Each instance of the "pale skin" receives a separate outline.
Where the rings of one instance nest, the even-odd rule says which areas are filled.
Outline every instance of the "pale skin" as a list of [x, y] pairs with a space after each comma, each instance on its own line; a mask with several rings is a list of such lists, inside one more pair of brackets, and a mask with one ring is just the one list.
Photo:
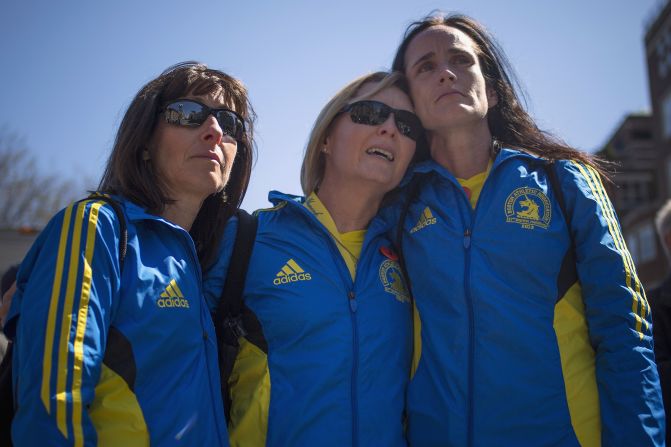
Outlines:
[[[368, 224], [377, 212], [384, 195], [398, 185], [415, 151], [415, 141], [399, 133], [392, 113], [383, 124], [375, 126], [353, 123], [347, 113], [337, 116], [323, 148], [323, 154], [326, 160], [324, 177], [321, 182], [317, 195], [328, 210], [339, 232], [343, 233], [367, 228]], [[382, 102], [395, 109], [414, 111], [412, 104], [406, 94], [393, 86], [379, 92], [370, 99]], [[375, 147], [381, 148], [393, 155], [393, 161], [372, 153], [370, 149]], [[363, 95], [374, 89], [375, 83], [368, 83], [363, 85], [358, 93]]]
[[410, 43], [405, 54], [406, 74], [418, 116], [427, 131], [432, 158], [459, 178], [469, 178], [486, 170], [490, 157], [492, 137], [487, 120], [487, 111], [497, 104], [498, 98], [495, 91], [485, 81], [479, 61], [477, 46], [469, 36], [456, 28], [440, 25], [428, 28], [417, 35]]

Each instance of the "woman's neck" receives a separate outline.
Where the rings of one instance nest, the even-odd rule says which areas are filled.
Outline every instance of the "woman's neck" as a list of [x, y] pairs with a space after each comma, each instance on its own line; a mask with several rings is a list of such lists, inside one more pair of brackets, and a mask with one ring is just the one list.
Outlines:
[[349, 187], [340, 183], [336, 185], [332, 182], [324, 181], [320, 187], [317, 195], [328, 211], [337, 228], [340, 233], [344, 233], [352, 231], [365, 229], [378, 210], [384, 195], [375, 195], [363, 188]]
[[188, 232], [193, 224], [198, 213], [202, 205], [203, 201], [187, 197], [176, 198], [175, 202], [166, 205], [160, 216], [184, 229]]
[[492, 138], [485, 120], [479, 129], [473, 130], [443, 132], [437, 131], [431, 133], [429, 137], [431, 156], [438, 163], [447, 169], [455, 176], [459, 178], [469, 178], [486, 170], [491, 154]]

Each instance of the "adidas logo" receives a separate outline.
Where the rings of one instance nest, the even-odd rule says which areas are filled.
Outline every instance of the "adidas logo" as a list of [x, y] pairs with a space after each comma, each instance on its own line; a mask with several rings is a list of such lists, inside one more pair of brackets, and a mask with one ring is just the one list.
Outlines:
[[414, 233], [426, 227], [426, 226], [436, 224], [436, 219], [433, 215], [429, 207], [426, 207], [423, 212], [419, 219], [418, 223], [410, 231], [410, 233]]
[[185, 308], [189, 308], [189, 302], [184, 297], [176, 281], [177, 280], [172, 279], [164, 291], [160, 295], [160, 297], [157, 301], [157, 305], [162, 308], [173, 308], [178, 307]]
[[276, 277], [272, 283], [276, 285], [287, 284], [293, 282], [311, 280], [311, 276], [310, 273], [306, 273], [293, 259], [290, 259], [282, 268], [276, 275]]

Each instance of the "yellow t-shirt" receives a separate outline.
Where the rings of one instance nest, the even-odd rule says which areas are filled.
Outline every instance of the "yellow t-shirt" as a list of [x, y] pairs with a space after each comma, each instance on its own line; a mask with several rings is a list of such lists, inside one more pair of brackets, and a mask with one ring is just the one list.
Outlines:
[[492, 164], [491, 158], [486, 169], [486, 170], [471, 177], [467, 179], [457, 178], [457, 180], [460, 184], [466, 193], [469, 199], [471, 205], [473, 209], [475, 208], [481, 192], [482, 188], [491, 168]]
[[366, 229], [353, 231], [344, 233], [339, 232], [330, 214], [314, 191], [306, 199], [304, 206], [309, 209], [329, 232], [335, 241], [339, 251], [347, 266], [353, 281], [355, 279], [356, 269], [356, 265], [360, 255], [366, 232]]

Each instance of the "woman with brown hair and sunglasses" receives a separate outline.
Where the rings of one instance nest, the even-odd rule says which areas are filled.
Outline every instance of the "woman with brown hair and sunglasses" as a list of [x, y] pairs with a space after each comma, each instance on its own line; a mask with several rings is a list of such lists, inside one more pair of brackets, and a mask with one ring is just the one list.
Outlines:
[[419, 316], [416, 326], [416, 363], [408, 390], [408, 437], [411, 444], [421, 446], [551, 446], [647, 446], [664, 444], [663, 410], [653, 352], [650, 310], [611, 204], [601, 182], [599, 165], [594, 159], [540, 130], [519, 100], [505, 56], [483, 26], [465, 15], [435, 15], [413, 23], [406, 31], [392, 67], [406, 75], [416, 112], [427, 132], [431, 158], [412, 167], [405, 190], [408, 196], [388, 219], [403, 226], [402, 249]]
[[[411, 309], [405, 284], [382, 222], [374, 218], [384, 196], [398, 184], [415, 152], [416, 143], [423, 132], [399, 76], [376, 72], [353, 81], [333, 97], [319, 115], [310, 136], [302, 168], [302, 185], [306, 198], [272, 192], [269, 197], [276, 207], [258, 212], [258, 228], [244, 290], [245, 320], [257, 319], [261, 334], [239, 338], [240, 348], [229, 382], [231, 402], [229, 430], [233, 446], [367, 446], [372, 445], [405, 446], [403, 415], [411, 352]], [[206, 295], [214, 302], [219, 297], [232, 248], [224, 246], [221, 257], [205, 280]], [[236, 231], [230, 224], [226, 231]]]
[[[214, 259], [225, 222], [240, 205], [249, 181], [253, 151], [252, 128], [254, 116], [245, 87], [231, 76], [197, 63], [183, 63], [170, 68], [138, 91], [123, 119], [98, 190], [117, 202], [124, 219], [120, 219], [107, 201], [93, 198], [70, 205], [51, 220], [22, 262], [17, 279], [17, 287], [5, 330], [14, 340], [14, 390], [16, 411], [12, 427], [12, 441], [17, 445], [229, 445], [220, 393], [215, 332], [202, 291], [201, 272]], [[125, 257], [118, 249], [126, 247]]]

